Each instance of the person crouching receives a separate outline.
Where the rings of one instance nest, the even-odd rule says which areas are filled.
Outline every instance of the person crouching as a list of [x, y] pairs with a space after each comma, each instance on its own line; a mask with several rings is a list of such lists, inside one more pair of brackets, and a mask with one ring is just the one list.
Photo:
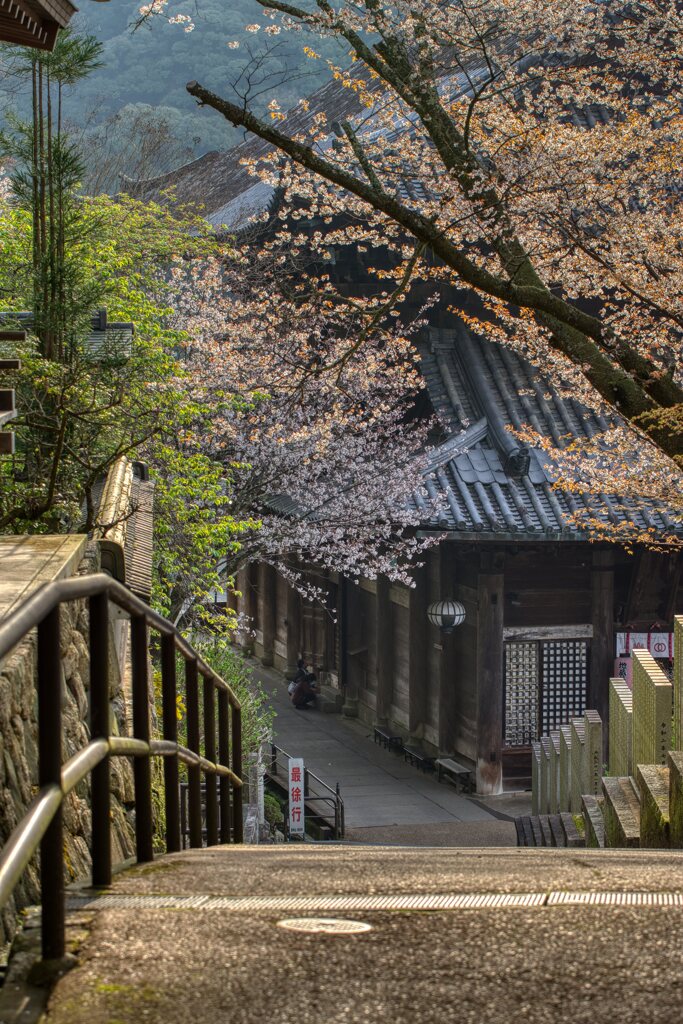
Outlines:
[[307, 673], [303, 678], [299, 679], [291, 695], [291, 699], [295, 708], [299, 710], [305, 709], [309, 707], [314, 703], [317, 693], [316, 682], [316, 676], [312, 673]]

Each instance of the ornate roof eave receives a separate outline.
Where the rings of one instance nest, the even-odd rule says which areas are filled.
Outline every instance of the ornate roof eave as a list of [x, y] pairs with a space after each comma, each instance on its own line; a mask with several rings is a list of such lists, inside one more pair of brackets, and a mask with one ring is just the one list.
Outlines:
[[66, 27], [77, 10], [76, 6], [68, 0], [0, 0], [0, 41], [47, 51], [53, 51], [59, 30]]

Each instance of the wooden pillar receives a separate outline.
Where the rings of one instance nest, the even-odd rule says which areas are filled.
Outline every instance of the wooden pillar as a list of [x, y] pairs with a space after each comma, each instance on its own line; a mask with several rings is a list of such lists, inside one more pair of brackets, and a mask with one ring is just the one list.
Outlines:
[[376, 582], [375, 604], [376, 622], [376, 671], [377, 675], [376, 716], [378, 724], [387, 726], [393, 698], [393, 661], [392, 612], [390, 596], [390, 585], [387, 577], [379, 576]]
[[325, 653], [324, 664], [327, 671], [336, 671], [338, 686], [341, 686], [340, 679], [340, 667], [338, 661], [337, 638], [337, 631], [339, 619], [338, 614], [338, 602], [339, 580], [336, 573], [328, 575], [328, 583], [326, 599], [325, 631], [324, 642]]
[[254, 566], [250, 563], [240, 569], [238, 576], [238, 588], [242, 595], [239, 602], [240, 613], [243, 617], [241, 633], [241, 645], [244, 651], [248, 653], [253, 652], [254, 644], [254, 630], [256, 622], [257, 610], [256, 594], [253, 584]]
[[276, 628], [277, 579], [275, 569], [262, 561], [259, 565], [259, 585], [258, 589], [259, 603], [259, 618], [262, 635], [262, 663], [266, 666], [272, 666], [274, 662], [274, 643]]
[[354, 718], [358, 716], [358, 685], [351, 670], [350, 657], [351, 629], [351, 602], [358, 599], [359, 588], [354, 586], [342, 575], [340, 582], [339, 595], [339, 610], [341, 670], [341, 687], [343, 694], [342, 712], [344, 716]]
[[477, 746], [476, 789], [478, 794], [491, 795], [502, 792], [503, 669], [503, 636], [504, 588], [503, 555], [483, 553], [481, 557], [478, 585], [477, 672]]
[[300, 595], [292, 585], [288, 584], [287, 594], [286, 615], [287, 659], [286, 676], [291, 679], [296, 672], [298, 660], [301, 656], [301, 602]]
[[598, 712], [603, 722], [603, 758], [607, 763], [608, 753], [609, 678], [613, 675], [615, 653], [614, 642], [614, 553], [612, 548], [601, 549], [596, 547], [593, 552], [593, 562], [591, 575], [593, 636], [591, 643], [587, 707]]
[[[439, 662], [439, 674], [438, 685], [439, 707], [438, 729], [440, 753], [453, 754], [455, 750], [456, 718], [456, 651], [462, 635], [458, 626], [450, 635], [442, 635], [441, 641], [442, 647]], [[444, 540], [437, 550], [432, 552], [432, 557], [439, 559], [439, 595], [435, 600], [455, 597], [455, 545]]]
[[409, 728], [411, 737], [418, 740], [423, 738], [424, 725], [427, 718], [428, 680], [428, 637], [429, 625], [427, 617], [428, 597], [428, 578], [426, 566], [417, 571], [415, 579], [416, 586], [409, 591]]

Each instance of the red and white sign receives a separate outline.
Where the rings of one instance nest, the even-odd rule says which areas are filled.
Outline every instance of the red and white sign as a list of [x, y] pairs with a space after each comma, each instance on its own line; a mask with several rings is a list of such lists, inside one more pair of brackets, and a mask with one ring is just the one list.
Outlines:
[[304, 760], [297, 758], [289, 758], [289, 835], [304, 835], [305, 830], [304, 811]]
[[673, 633], [663, 632], [626, 632], [616, 634], [616, 655], [619, 659], [622, 655], [630, 655], [634, 649], [647, 649], [655, 659], [673, 659]]

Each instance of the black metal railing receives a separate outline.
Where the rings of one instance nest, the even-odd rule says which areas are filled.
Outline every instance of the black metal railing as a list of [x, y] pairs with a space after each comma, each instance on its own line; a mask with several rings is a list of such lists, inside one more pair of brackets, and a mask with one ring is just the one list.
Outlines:
[[[333, 788], [308, 769], [304, 767], [304, 818], [317, 819], [332, 830], [334, 839], [342, 839], [345, 833], [345, 817], [344, 804], [340, 791], [339, 782]], [[288, 777], [288, 765], [291, 755], [275, 744], [270, 743], [270, 758], [265, 764], [266, 775], [281, 788], [286, 789]], [[311, 809], [310, 813], [305, 812], [307, 807]]]
[[[152, 610], [123, 585], [102, 573], [46, 583], [0, 624], [0, 660], [37, 626], [37, 657], [39, 792], [13, 832], [0, 855], [0, 908], [4, 905], [39, 846], [42, 918], [42, 949], [45, 960], [64, 956], [64, 881], [62, 804], [65, 796], [91, 773], [92, 817], [92, 886], [109, 886], [112, 875], [110, 823], [110, 756], [134, 757], [136, 857], [139, 863], [154, 859], [150, 756], [164, 757], [166, 831], [165, 842], [167, 853], [181, 850], [179, 762], [187, 764], [190, 846], [202, 847], [201, 772], [205, 775], [207, 807], [206, 845], [219, 843], [216, 809], [220, 800], [221, 816], [220, 842], [243, 842], [241, 705], [229, 686], [195, 651], [171, 623]], [[90, 695], [90, 743], [62, 764], [60, 607], [63, 603], [87, 598], [89, 606]], [[110, 735], [109, 676], [109, 602], [130, 615], [133, 737], [127, 738]], [[162, 740], [151, 740], [150, 728], [148, 628], [161, 635]], [[184, 659], [187, 718], [187, 747], [178, 744], [176, 653]], [[204, 752], [200, 750], [199, 707], [199, 676], [203, 678]], [[218, 760], [216, 753], [216, 710], [218, 718]]]

